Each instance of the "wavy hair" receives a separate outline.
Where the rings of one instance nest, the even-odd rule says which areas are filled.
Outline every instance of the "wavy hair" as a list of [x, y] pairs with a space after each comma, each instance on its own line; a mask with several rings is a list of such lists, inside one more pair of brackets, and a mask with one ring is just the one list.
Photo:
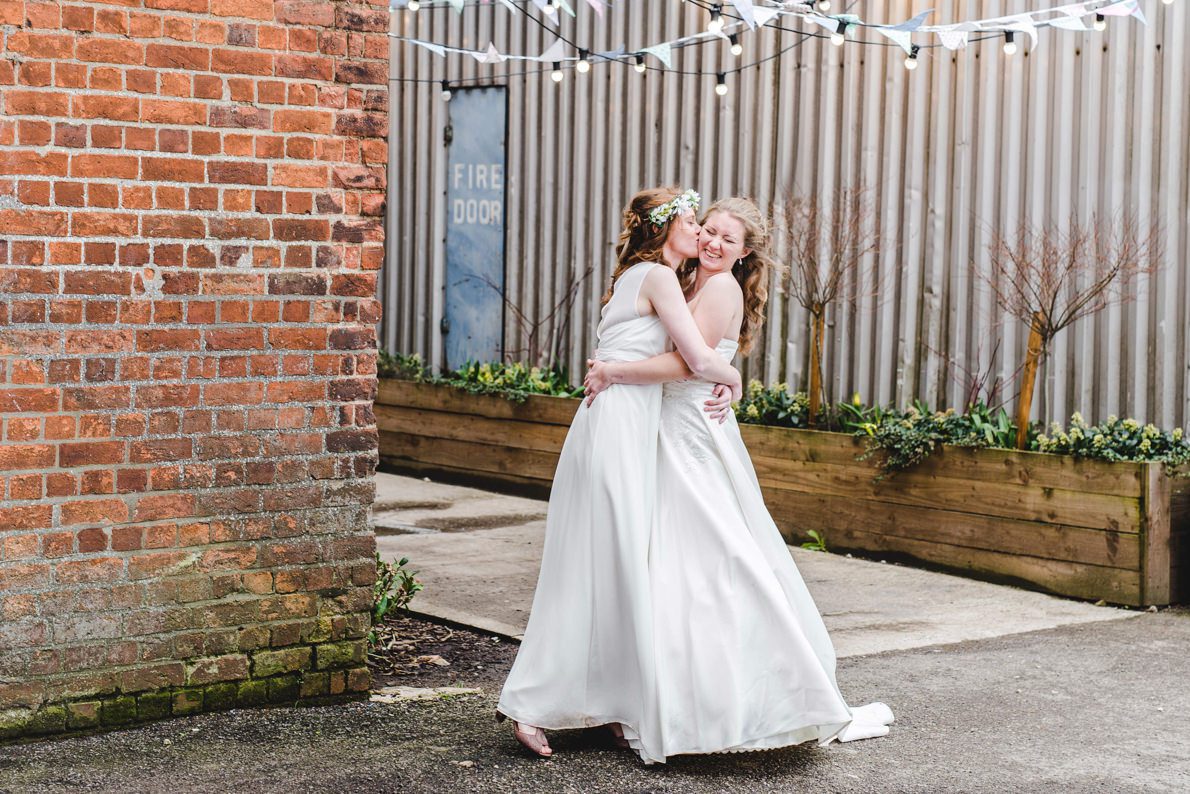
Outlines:
[[[723, 212], [737, 219], [744, 227], [743, 247], [750, 249], [749, 254], [733, 264], [732, 273], [742, 289], [744, 300], [744, 317], [740, 332], [739, 343], [740, 352], [745, 354], [750, 351], [765, 317], [765, 310], [768, 299], [768, 284], [773, 273], [782, 273], [784, 268], [770, 252], [770, 225], [768, 220], [752, 200], [741, 197], [729, 197], [715, 202], [702, 217], [702, 224], [714, 213]], [[688, 260], [677, 271], [684, 290], [694, 283], [698, 260]]]
[[642, 262], [664, 262], [663, 249], [676, 214], [658, 228], [648, 218], [650, 211], [678, 197], [682, 191], [674, 187], [658, 187], [641, 190], [632, 196], [622, 213], [622, 229], [618, 240], [617, 263], [607, 290], [602, 299], [602, 303], [606, 304], [612, 296], [616, 280], [629, 268]]

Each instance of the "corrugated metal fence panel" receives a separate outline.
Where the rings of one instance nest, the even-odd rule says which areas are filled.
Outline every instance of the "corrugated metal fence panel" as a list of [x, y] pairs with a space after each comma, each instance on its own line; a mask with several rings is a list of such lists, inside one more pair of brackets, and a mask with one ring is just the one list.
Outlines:
[[[1190, 242], [1190, 84], [1190, 3], [1141, 2], [1150, 24], [1118, 17], [1105, 33], [1041, 31], [1038, 48], [1007, 57], [995, 39], [959, 51], [927, 50], [916, 73], [906, 71], [895, 47], [832, 46], [823, 39], [802, 39], [799, 23], [740, 35], [746, 51], [738, 59], [720, 42], [677, 50], [672, 73], [603, 64], [554, 84], [539, 63], [514, 62], [488, 67], [462, 55], [442, 59], [398, 40], [393, 42], [393, 77], [471, 80], [509, 86], [506, 296], [533, 321], [547, 316], [589, 266], [567, 322], [546, 325], [542, 335], [557, 333], [565, 363], [577, 374], [592, 346], [600, 298], [613, 267], [620, 209], [633, 191], [654, 184], [694, 186], [707, 197], [746, 194], [775, 212], [789, 191], [828, 197], [836, 188], [860, 182], [872, 188], [883, 246], [869, 264], [878, 275], [878, 292], [858, 283], [829, 314], [825, 371], [830, 396], [903, 404], [917, 397], [935, 405], [962, 405], [973, 377], [987, 374], [1004, 384], [999, 397], [1011, 399], [1027, 336], [1019, 321], [1002, 313], [976, 272], [988, 273], [986, 246], [993, 231], [1013, 231], [1022, 221], [1060, 224], [1126, 209], [1163, 224], [1165, 248], [1163, 270], [1141, 286], [1136, 300], [1077, 323], [1059, 335], [1043, 371], [1036, 416], [1064, 421], [1074, 409], [1095, 418], [1124, 413], [1169, 426], [1186, 422], [1190, 407], [1188, 246]], [[384, 275], [382, 345], [440, 362], [444, 228], [444, 106], [438, 85], [392, 81], [388, 251]], [[541, 53], [555, 38], [531, 19], [496, 5], [468, 6], [462, 17], [443, 6], [394, 12], [393, 32], [461, 47], [484, 48], [490, 39], [508, 53]], [[705, 27], [706, 11], [678, 0], [621, 0], [600, 19], [582, 2], [575, 20], [564, 17], [562, 32], [598, 51], [625, 45], [629, 51]], [[748, 376], [801, 384], [809, 361], [806, 312], [774, 289], [768, 329], [745, 365]], [[1039, 4], [1008, 0], [968, 0], [934, 16], [938, 23], [1027, 11]], [[901, 21], [919, 10], [913, 2], [853, 2], [848, 9], [872, 21]], [[713, 94], [714, 76], [681, 74], [681, 70], [710, 72], [763, 60], [729, 79], [728, 96]], [[509, 312], [506, 349], [513, 358], [525, 350], [524, 330]]]

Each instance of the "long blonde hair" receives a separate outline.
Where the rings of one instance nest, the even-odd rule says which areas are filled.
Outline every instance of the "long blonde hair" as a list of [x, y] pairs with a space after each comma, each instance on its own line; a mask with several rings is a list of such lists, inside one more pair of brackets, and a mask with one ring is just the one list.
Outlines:
[[661, 226], [654, 225], [648, 218], [650, 211], [678, 197], [682, 191], [673, 187], [657, 187], [641, 190], [632, 196], [622, 213], [622, 230], [619, 237], [617, 255], [617, 265], [602, 301], [605, 305], [612, 296], [616, 280], [629, 268], [642, 262], [663, 262], [663, 249], [673, 222], [678, 216], [674, 215]]
[[[729, 197], [715, 202], [702, 217], [702, 224], [715, 212], [728, 213], [744, 226], [743, 246], [751, 252], [733, 265], [732, 273], [742, 289], [744, 300], [744, 316], [739, 338], [740, 353], [749, 352], [764, 321], [764, 313], [768, 298], [768, 285], [772, 273], [782, 271], [783, 267], [769, 251], [770, 235], [768, 220], [752, 200], [741, 197]], [[694, 283], [698, 260], [688, 260], [678, 270], [679, 279], [686, 290]]]

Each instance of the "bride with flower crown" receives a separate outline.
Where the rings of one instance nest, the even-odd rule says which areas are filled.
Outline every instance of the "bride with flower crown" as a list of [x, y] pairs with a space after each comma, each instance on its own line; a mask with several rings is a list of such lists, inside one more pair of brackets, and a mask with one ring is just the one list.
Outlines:
[[[563, 445], [552, 486], [540, 575], [522, 644], [499, 699], [497, 717], [512, 719], [515, 738], [531, 751], [546, 758], [553, 753], [543, 730], [607, 725], [621, 746], [634, 748], [646, 761], [663, 761], [658, 671], [649, 566], [662, 391], [661, 385], [611, 385], [594, 405], [581, 402]], [[698, 253], [697, 193], [655, 188], [635, 194], [624, 211], [617, 266], [604, 301], [598, 335], [597, 359], [620, 362], [643, 360], [667, 351], [671, 342], [687, 368], [701, 378], [729, 386], [731, 393], [719, 408], [740, 394], [741, 376], [703, 337], [690, 312], [675, 272], [680, 264]]]

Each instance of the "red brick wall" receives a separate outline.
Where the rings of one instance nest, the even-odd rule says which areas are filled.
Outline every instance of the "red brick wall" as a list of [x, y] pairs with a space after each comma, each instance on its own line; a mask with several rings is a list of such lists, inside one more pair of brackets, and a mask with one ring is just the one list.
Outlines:
[[0, 737], [110, 724], [241, 704], [336, 697], [367, 689], [364, 661], [374, 546], [368, 524], [377, 441], [371, 403], [375, 387], [375, 275], [381, 265], [387, 122], [387, 5], [309, 0], [115, 0], [64, 3], [0, 0], [0, 530]]

